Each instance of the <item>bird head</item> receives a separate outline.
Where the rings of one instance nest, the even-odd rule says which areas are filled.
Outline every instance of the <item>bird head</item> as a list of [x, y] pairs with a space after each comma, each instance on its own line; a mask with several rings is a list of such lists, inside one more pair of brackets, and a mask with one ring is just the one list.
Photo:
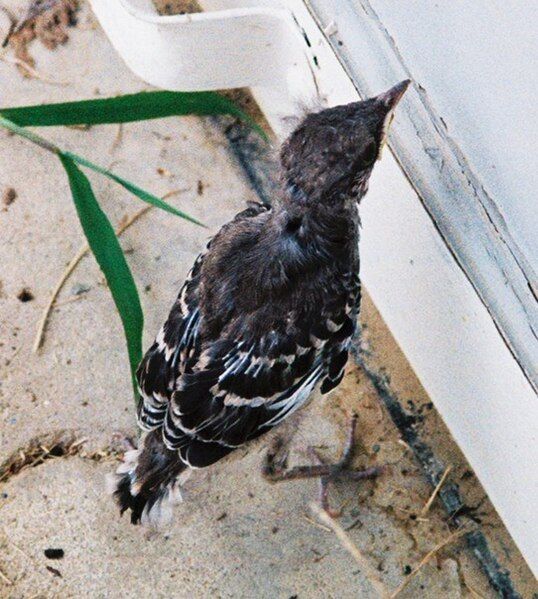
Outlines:
[[316, 113], [309, 114], [284, 142], [281, 152], [281, 161], [286, 189], [293, 199], [303, 203], [336, 201], [341, 198], [359, 200], [367, 191], [369, 178], [376, 160], [380, 158], [395, 108], [409, 85], [410, 80], [404, 80], [387, 91], [367, 100], [329, 108]]

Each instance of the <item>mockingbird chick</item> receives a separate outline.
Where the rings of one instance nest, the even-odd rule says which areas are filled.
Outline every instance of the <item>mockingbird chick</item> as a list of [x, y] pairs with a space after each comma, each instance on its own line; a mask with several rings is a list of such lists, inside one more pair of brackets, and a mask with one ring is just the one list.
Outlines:
[[[141, 398], [137, 415], [140, 426], [146, 433], [139, 449], [128, 452], [115, 478], [113, 491], [122, 511], [131, 509], [131, 521], [154, 524], [170, 515], [170, 505], [181, 499], [180, 480], [188, 469], [206, 467], [276, 427], [305, 404], [317, 385], [324, 394], [340, 384], [360, 306], [358, 201], [364, 196], [375, 161], [379, 158], [394, 109], [409, 85], [408, 79], [376, 97], [308, 115], [283, 144], [281, 151], [281, 186], [272, 206], [252, 205], [222, 227], [195, 262], [166, 321], [137, 370]], [[342, 460], [334, 466], [322, 463], [287, 470], [278, 440], [269, 451], [263, 473], [272, 480], [321, 476], [323, 505], [327, 507], [327, 481], [346, 472], [351, 459], [355, 417]], [[354, 480], [376, 475], [376, 468], [361, 472], [348, 470]]]

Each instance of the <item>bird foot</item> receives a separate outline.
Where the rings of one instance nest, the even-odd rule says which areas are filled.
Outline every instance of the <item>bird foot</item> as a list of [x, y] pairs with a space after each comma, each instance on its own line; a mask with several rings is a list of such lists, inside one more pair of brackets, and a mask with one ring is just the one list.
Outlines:
[[263, 476], [271, 482], [311, 478], [320, 478], [319, 500], [322, 508], [332, 517], [340, 517], [341, 509], [336, 510], [331, 508], [329, 502], [329, 484], [335, 480], [346, 478], [352, 480], [372, 479], [380, 475], [384, 467], [372, 467], [362, 470], [355, 470], [350, 467], [354, 454], [356, 425], [358, 417], [355, 413], [350, 421], [347, 439], [340, 460], [335, 463], [328, 463], [314, 448], [310, 447], [309, 452], [316, 464], [287, 468], [287, 454], [280, 457], [278, 445], [267, 453], [263, 466]]

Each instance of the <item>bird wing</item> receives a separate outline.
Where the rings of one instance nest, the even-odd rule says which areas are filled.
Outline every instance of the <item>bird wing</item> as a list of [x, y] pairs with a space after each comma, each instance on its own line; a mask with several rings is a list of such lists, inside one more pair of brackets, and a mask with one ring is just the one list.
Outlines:
[[236, 448], [268, 431], [303, 405], [318, 382], [323, 379], [327, 390], [332, 387], [325, 382], [330, 379], [334, 387], [347, 358], [347, 344], [354, 329], [352, 317], [345, 315], [333, 331], [317, 329], [321, 336], [308, 332], [313, 328], [304, 321], [297, 334], [292, 335], [273, 331], [251, 342], [224, 340], [217, 341], [198, 356], [194, 368], [179, 377], [166, 412], [163, 430], [164, 439], [168, 447], [178, 449], [182, 460], [190, 466], [201, 467], [211, 464]]
[[[209, 240], [205, 249], [196, 259], [182, 287], [166, 321], [160, 330], [154, 342], [144, 356], [136, 372], [140, 396], [137, 414], [139, 424], [143, 430], [149, 431], [161, 426], [177, 379], [185, 371], [185, 367], [193, 352], [200, 325], [199, 292], [200, 279], [204, 256], [209, 250], [213, 240]], [[236, 215], [231, 224], [246, 218], [250, 218], [268, 210], [267, 206], [253, 202], [249, 202], [248, 208]]]
[[160, 330], [153, 344], [146, 353], [137, 370], [137, 378], [140, 395], [138, 410], [138, 423], [145, 430], [152, 430], [162, 425], [177, 377], [184, 371], [185, 365], [193, 350], [200, 323], [200, 312], [198, 304], [198, 287], [204, 254], [202, 252], [197, 258], [183, 285], [166, 321]]
[[271, 330], [250, 339], [220, 339], [192, 358], [194, 364], [178, 378], [164, 419], [163, 436], [168, 447], [178, 449], [182, 460], [191, 467], [203, 467], [215, 462], [246, 442], [264, 434], [304, 405], [317, 383], [321, 381], [321, 392], [326, 393], [337, 385], [343, 376], [352, 336], [355, 330], [360, 289], [357, 278], [351, 284], [348, 295], [339, 306], [323, 307], [316, 313], [284, 314], [283, 320], [294, 324], [288, 331]]

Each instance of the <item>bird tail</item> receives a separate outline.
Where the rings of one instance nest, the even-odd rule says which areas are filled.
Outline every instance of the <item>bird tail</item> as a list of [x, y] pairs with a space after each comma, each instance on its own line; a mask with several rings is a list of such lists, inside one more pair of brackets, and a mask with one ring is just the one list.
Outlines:
[[114, 474], [109, 475], [107, 482], [111, 493], [120, 507], [121, 514], [127, 510], [131, 510], [131, 521], [134, 525], [139, 523], [154, 528], [160, 528], [170, 522], [172, 515], [172, 506], [182, 501], [181, 488], [182, 479], [181, 474], [186, 471], [186, 467], [179, 458], [178, 452], [168, 449], [163, 442], [161, 431], [157, 429], [148, 433], [141, 441], [138, 449], [126, 452], [122, 463]]

